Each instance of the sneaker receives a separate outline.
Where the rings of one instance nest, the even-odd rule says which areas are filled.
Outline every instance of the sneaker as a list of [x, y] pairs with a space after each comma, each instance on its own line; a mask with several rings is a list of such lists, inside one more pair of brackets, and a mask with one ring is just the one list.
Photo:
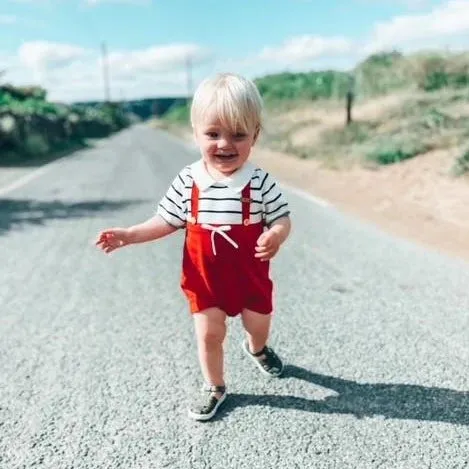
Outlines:
[[[219, 408], [226, 398], [226, 386], [204, 386], [202, 389], [202, 395], [198, 403], [197, 403], [189, 409], [189, 416], [196, 420], [204, 421], [209, 420], [214, 417]], [[217, 398], [214, 393], [221, 393], [221, 397]]]
[[[278, 377], [282, 374], [284, 366], [281, 360], [272, 348], [266, 346], [260, 351], [256, 353], [251, 353], [249, 346], [247, 341], [243, 341], [243, 349], [246, 353], [254, 362], [259, 368], [262, 373], [268, 376], [273, 377]], [[264, 356], [264, 358], [260, 359], [261, 356]]]

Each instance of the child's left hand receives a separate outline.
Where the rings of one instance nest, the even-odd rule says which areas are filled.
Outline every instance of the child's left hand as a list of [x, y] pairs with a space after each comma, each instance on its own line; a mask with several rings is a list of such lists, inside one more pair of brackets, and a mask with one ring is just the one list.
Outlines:
[[260, 259], [261, 261], [265, 261], [269, 260], [275, 256], [278, 251], [280, 247], [280, 237], [278, 233], [271, 230], [266, 231], [258, 238], [257, 243], [255, 257]]

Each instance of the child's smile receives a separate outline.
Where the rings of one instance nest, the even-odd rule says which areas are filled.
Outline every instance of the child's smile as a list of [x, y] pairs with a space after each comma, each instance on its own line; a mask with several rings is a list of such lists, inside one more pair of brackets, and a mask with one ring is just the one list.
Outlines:
[[220, 123], [218, 119], [208, 119], [202, 124], [195, 129], [195, 136], [202, 153], [206, 165], [218, 172], [223, 176], [228, 176], [240, 168], [248, 158], [257, 136], [257, 132], [253, 129], [249, 131], [235, 130], [227, 128]]
[[214, 155], [217, 159], [219, 163], [232, 163], [238, 156], [238, 154], [236, 153], [218, 153]]

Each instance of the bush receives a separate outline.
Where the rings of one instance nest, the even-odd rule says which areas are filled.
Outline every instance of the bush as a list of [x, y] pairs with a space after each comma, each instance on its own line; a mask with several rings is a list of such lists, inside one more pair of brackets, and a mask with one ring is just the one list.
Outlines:
[[344, 98], [349, 87], [350, 75], [345, 72], [329, 71], [313, 72], [305, 73], [290, 73], [288, 72], [270, 75], [255, 80], [257, 86], [261, 94], [266, 102], [290, 100], [315, 100], [323, 98], [328, 99]]
[[367, 160], [383, 165], [393, 164], [402, 161], [415, 157], [416, 155], [424, 153], [430, 149], [427, 146], [421, 143], [409, 141], [411, 142], [389, 142], [381, 146], [381, 145], [370, 152], [366, 156]]
[[464, 153], [458, 158], [457, 159], [451, 171], [452, 174], [457, 177], [461, 176], [469, 172], [469, 150], [468, 150]]
[[129, 125], [131, 120], [119, 105], [112, 103], [101, 104], [95, 107], [87, 106], [71, 106], [62, 104], [52, 103], [45, 100], [46, 92], [42, 89], [37, 87], [23, 88], [15, 88], [10, 85], [0, 86], [0, 124], [1, 151], [29, 157], [35, 155], [41, 155], [56, 149], [62, 149], [68, 145], [80, 142], [87, 138], [102, 138]]
[[418, 79], [418, 87], [426, 91], [435, 91], [447, 87], [457, 88], [464, 87], [469, 85], [469, 60], [467, 54], [439, 55], [435, 54], [423, 58]]
[[414, 70], [411, 59], [403, 56], [400, 52], [395, 51], [373, 54], [357, 66], [353, 72], [356, 80], [356, 94], [366, 97], [370, 97], [390, 93], [390, 92], [411, 87], [414, 81]]
[[43, 88], [35, 86], [29, 87], [14, 87], [8, 84], [0, 86], [0, 97], [5, 94], [10, 96], [18, 101], [23, 101], [28, 99], [32, 99], [44, 101], [46, 100], [47, 92]]

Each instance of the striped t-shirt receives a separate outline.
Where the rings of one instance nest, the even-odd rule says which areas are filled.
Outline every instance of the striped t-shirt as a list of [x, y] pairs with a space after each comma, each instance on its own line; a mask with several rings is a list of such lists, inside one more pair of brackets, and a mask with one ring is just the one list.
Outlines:
[[184, 227], [187, 219], [191, 213], [191, 194], [194, 181], [199, 189], [198, 223], [215, 224], [242, 224], [242, 212], [241, 193], [243, 188], [250, 182], [251, 191], [250, 218], [250, 223], [258, 223], [263, 220], [268, 227], [276, 220], [290, 214], [289, 206], [278, 184], [270, 174], [249, 162], [247, 162], [238, 170], [234, 174], [219, 181], [215, 181], [206, 170], [202, 159], [182, 169], [174, 179], [166, 194], [161, 200], [156, 211], [166, 222], [175, 227], [180, 228]]

